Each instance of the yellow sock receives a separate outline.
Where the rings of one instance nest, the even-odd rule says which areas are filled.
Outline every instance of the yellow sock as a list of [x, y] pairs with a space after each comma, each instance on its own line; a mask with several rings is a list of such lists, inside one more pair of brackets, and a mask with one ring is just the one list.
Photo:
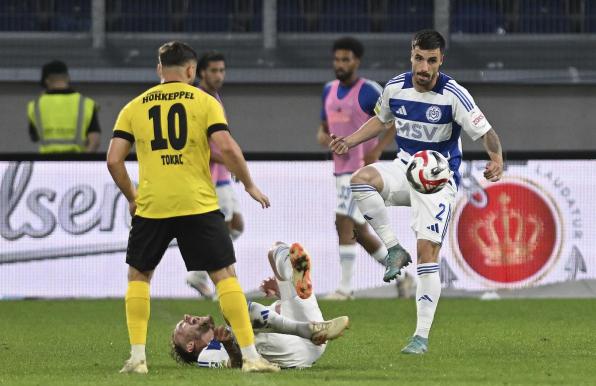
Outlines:
[[125, 298], [127, 323], [130, 342], [131, 345], [146, 345], [147, 330], [150, 313], [150, 300], [149, 283], [142, 281], [129, 281]]
[[236, 277], [231, 277], [219, 281], [216, 286], [216, 290], [218, 297], [221, 311], [224, 317], [230, 324], [240, 348], [250, 346], [254, 344], [254, 335], [249, 316], [246, 298]]

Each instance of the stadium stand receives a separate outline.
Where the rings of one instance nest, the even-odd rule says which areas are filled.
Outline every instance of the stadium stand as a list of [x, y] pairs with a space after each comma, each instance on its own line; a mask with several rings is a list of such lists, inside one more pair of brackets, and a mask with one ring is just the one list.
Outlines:
[[[409, 32], [433, 25], [434, 0], [347, 0], [277, 0], [278, 32], [306, 33], [364, 33]], [[126, 1], [106, 0], [106, 31], [111, 32], [262, 32], [263, 0], [223, 0], [219, 1], [197, 0], [130, 0]], [[471, 34], [516, 33], [549, 34], [593, 32], [595, 4], [593, 0], [451, 0], [451, 32]], [[93, 0], [3, 0], [0, 4], [0, 31], [89, 31], [91, 24], [91, 8]]]
[[[0, 80], [33, 80], [34, 69], [43, 60], [60, 58], [70, 63], [76, 75], [80, 68], [83, 78], [93, 82], [113, 78], [109, 71], [123, 73], [121, 69], [146, 67], [153, 62], [153, 50], [165, 39], [184, 39], [200, 51], [216, 48], [225, 52], [230, 65], [239, 70], [243, 81], [258, 82], [268, 78], [284, 82], [322, 81], [327, 73], [329, 44], [340, 34], [358, 34], [368, 48], [362, 69], [371, 71], [368, 76], [381, 79], [389, 72], [408, 70], [409, 63], [402, 53], [408, 46], [411, 33], [419, 29], [437, 27], [436, 0], [276, 0], [275, 49], [264, 48], [264, 8], [268, 0], [127, 0], [105, 0], [104, 44], [99, 48], [91, 49], [96, 31], [92, 27], [93, 0], [2, 0], [0, 4], [0, 44], [5, 54], [0, 59]], [[443, 27], [451, 31], [446, 70], [457, 73], [458, 79], [473, 81], [502, 81], [522, 79], [527, 82], [569, 82], [578, 77], [585, 80], [595, 79], [596, 41], [591, 35], [596, 29], [596, 0], [451, 0], [449, 17]], [[255, 69], [266, 71], [292, 69], [281, 78], [272, 74], [260, 75]]]

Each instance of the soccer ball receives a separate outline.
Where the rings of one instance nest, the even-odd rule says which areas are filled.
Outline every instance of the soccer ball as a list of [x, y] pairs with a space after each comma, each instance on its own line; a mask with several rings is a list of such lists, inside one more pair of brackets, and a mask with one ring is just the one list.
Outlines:
[[447, 159], [439, 152], [432, 150], [422, 150], [414, 154], [407, 165], [406, 174], [407, 179], [412, 188], [418, 192], [425, 194], [429, 194], [438, 192], [447, 184], [453, 173], [450, 169]]

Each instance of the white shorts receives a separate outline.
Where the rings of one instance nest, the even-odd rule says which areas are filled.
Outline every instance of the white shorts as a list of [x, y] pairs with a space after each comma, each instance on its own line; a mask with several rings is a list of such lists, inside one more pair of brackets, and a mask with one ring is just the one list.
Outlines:
[[[325, 350], [327, 344], [319, 345], [315, 345], [309, 340], [293, 335], [273, 333], [259, 333], [255, 335], [255, 345], [258, 351], [265, 359], [278, 364], [283, 368], [301, 368], [310, 367], [318, 360]], [[297, 297], [292, 298], [287, 301], [277, 301], [267, 308], [274, 310], [277, 303], [281, 303], [281, 315], [289, 319], [306, 322], [313, 321], [323, 321], [323, 317], [317, 302], [316, 298], [313, 294], [310, 298], [304, 300]]]
[[231, 183], [222, 185], [216, 187], [216, 193], [218, 198], [218, 202], [220, 209], [224, 216], [226, 222], [231, 221], [234, 213], [240, 213], [239, 206], [235, 191]]
[[303, 338], [291, 335], [274, 333], [259, 333], [255, 335], [255, 344], [259, 353], [266, 359], [271, 362], [278, 364], [283, 368], [303, 368], [310, 367], [318, 360], [325, 350], [325, 345], [318, 346]]
[[415, 233], [417, 239], [423, 239], [442, 244], [454, 207], [457, 190], [453, 179], [439, 192], [431, 194], [422, 194], [411, 188], [406, 177], [406, 166], [401, 159], [396, 159], [390, 163], [377, 162], [373, 164], [382, 177], [384, 185], [381, 195], [385, 201], [385, 206], [412, 206], [412, 219], [411, 226]]
[[352, 218], [357, 224], [364, 224], [366, 221], [360, 212], [355, 201], [352, 196], [350, 185], [351, 174], [344, 174], [336, 176], [337, 202], [336, 213], [342, 215]]

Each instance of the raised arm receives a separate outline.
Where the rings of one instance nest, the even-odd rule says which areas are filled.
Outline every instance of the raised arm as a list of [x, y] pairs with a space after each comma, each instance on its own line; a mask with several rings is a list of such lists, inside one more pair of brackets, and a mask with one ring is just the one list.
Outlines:
[[495, 130], [492, 128], [482, 136], [484, 147], [491, 160], [487, 164], [484, 171], [484, 177], [491, 182], [495, 182], [501, 179], [503, 172], [503, 160], [501, 144], [498, 136]]
[[375, 116], [371, 118], [355, 132], [346, 137], [338, 137], [332, 134], [331, 137], [332, 139], [328, 147], [337, 154], [343, 154], [347, 153], [349, 149], [365, 141], [377, 136], [385, 130], [385, 124], [377, 117]]
[[254, 183], [250, 175], [247, 165], [240, 147], [227, 130], [219, 130], [212, 133], [210, 137], [221, 152], [221, 155], [223, 162], [230, 172], [235, 175], [238, 180], [241, 181], [244, 186], [247, 193], [254, 199], [264, 208], [270, 207], [270, 203], [268, 197], [263, 194]]

